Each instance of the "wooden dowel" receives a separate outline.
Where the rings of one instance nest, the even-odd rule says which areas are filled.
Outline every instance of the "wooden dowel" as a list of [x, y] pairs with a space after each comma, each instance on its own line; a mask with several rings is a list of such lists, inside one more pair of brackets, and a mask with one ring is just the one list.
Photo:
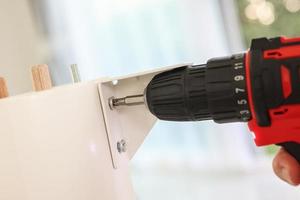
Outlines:
[[50, 89], [52, 88], [52, 83], [51, 78], [48, 67], [46, 64], [40, 64], [42, 65], [37, 65], [32, 67], [31, 69], [32, 75], [33, 87], [35, 91], [40, 91]]
[[2, 77], [0, 77], [0, 98], [5, 98], [9, 96], [9, 95], [5, 79]]

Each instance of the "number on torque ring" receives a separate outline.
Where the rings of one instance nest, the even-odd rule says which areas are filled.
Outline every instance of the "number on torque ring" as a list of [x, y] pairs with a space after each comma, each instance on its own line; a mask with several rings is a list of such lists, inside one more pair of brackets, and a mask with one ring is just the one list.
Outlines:
[[241, 110], [240, 113], [242, 115], [250, 114], [249, 110]]
[[245, 89], [237, 88], [235, 88], [235, 93], [245, 92]]
[[234, 69], [236, 70], [244, 68], [243, 67], [243, 63], [236, 63]]
[[247, 100], [243, 99], [241, 100], [237, 100], [237, 102], [240, 106], [241, 105], [247, 104]]
[[235, 82], [236, 81], [239, 81], [244, 80], [244, 76], [242, 75], [238, 75], [234, 77]]

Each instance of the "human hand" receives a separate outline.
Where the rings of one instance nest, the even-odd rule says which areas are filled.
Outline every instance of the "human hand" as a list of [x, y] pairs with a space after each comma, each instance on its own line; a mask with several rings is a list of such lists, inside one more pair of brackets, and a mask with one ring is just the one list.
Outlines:
[[276, 175], [281, 179], [290, 184], [294, 186], [296, 186], [300, 184], [300, 165], [296, 159], [294, 158], [287, 152], [282, 148], [281, 148], [275, 157], [273, 161], [273, 169]]

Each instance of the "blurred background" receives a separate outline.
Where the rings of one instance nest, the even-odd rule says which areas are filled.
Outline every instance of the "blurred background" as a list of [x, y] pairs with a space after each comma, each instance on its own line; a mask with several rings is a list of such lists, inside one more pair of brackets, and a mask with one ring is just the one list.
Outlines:
[[[204, 63], [208, 58], [242, 52], [248, 48], [252, 37], [269, 37], [282, 35], [291, 36], [300, 36], [300, 0], [155, 0], [63, 0], [59, 1], [49, 0], [0, 0], [0, 58], [0, 75], [6, 78], [12, 95], [31, 91], [31, 82], [28, 67], [42, 62], [49, 65], [55, 86], [71, 83], [69, 68], [71, 64], [77, 64], [82, 80], [89, 80], [104, 76], [122, 75], [168, 65], [183, 63]], [[300, 198], [300, 190], [287, 185], [273, 175], [271, 164], [276, 147], [258, 148], [254, 146], [251, 135], [244, 124], [215, 125], [211, 122], [181, 123], [159, 122], [153, 129], [131, 163], [133, 184], [139, 200], [167, 199], [178, 200], [186, 199], [223, 200], [276, 200]]]

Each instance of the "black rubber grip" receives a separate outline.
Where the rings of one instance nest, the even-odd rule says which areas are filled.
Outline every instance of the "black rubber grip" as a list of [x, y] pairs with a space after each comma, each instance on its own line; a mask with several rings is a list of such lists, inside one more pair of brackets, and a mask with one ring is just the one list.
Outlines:
[[287, 142], [283, 143], [278, 144], [281, 146], [291, 155], [300, 163], [300, 144], [295, 142]]
[[146, 95], [147, 103], [148, 107], [152, 114], [153, 114], [160, 119], [164, 120], [175, 121], [194, 121], [206, 119], [212, 119], [208, 109], [208, 105], [205, 87], [205, 75], [206, 67], [200, 66], [185, 66], [178, 68], [172, 70], [161, 73], [155, 76], [148, 85], [146, 91]]
[[205, 65], [191, 65], [178, 68], [158, 74], [151, 80], [146, 89], [145, 93], [149, 110], [154, 115], [159, 119], [173, 121], [190, 121], [213, 120], [218, 123], [237, 122], [244, 122], [249, 120], [251, 116], [247, 99], [248, 99], [244, 61], [244, 54], [234, 55], [230, 57], [216, 58], [209, 60]]

